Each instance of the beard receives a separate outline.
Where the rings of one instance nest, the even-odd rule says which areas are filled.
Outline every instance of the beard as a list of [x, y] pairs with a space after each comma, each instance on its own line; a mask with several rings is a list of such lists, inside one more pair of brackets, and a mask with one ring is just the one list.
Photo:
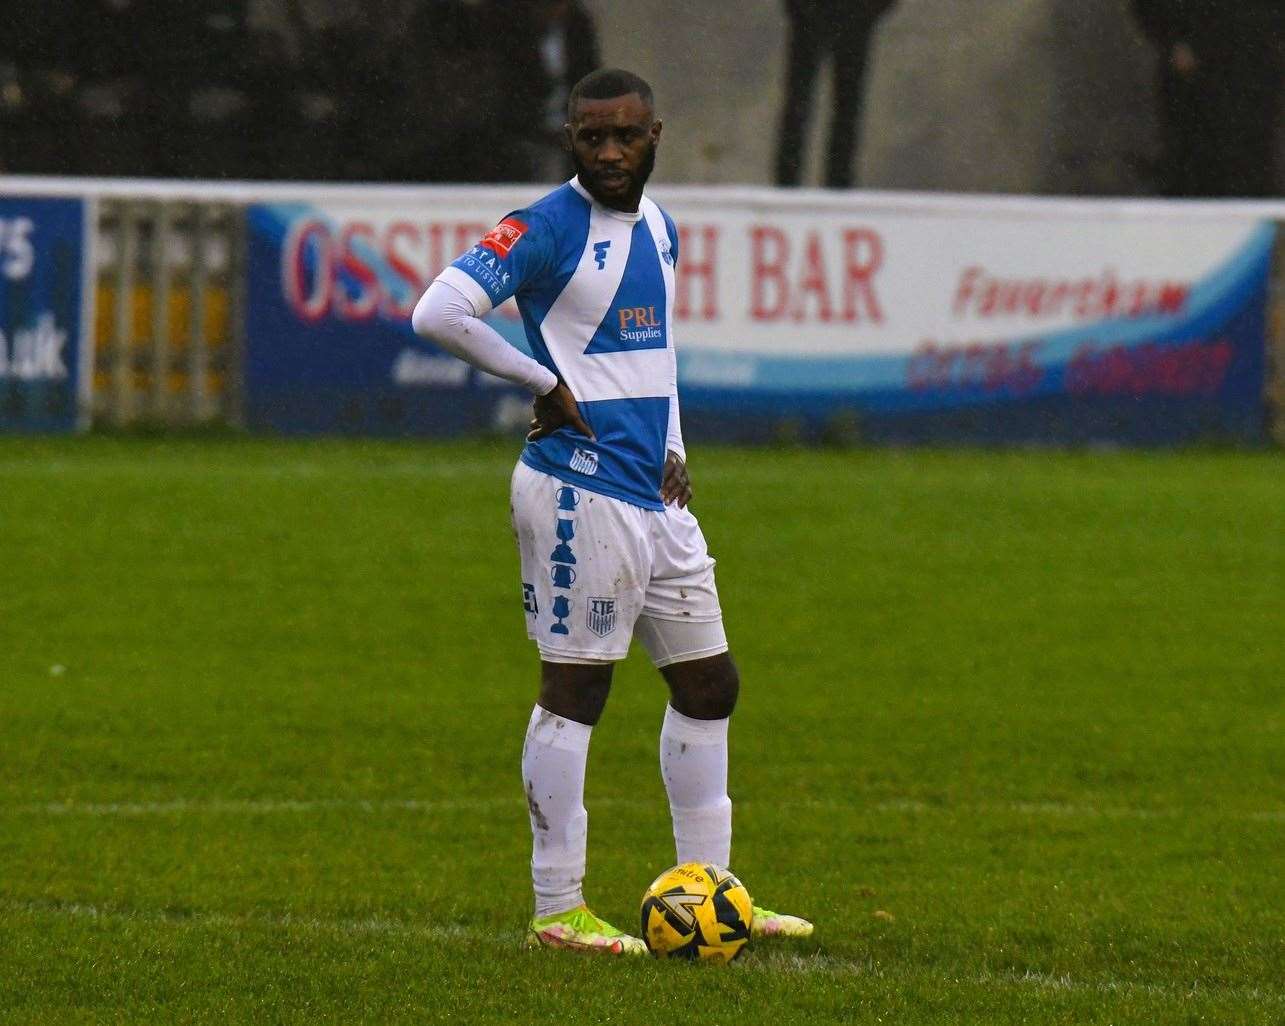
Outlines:
[[635, 207], [642, 192], [654, 169], [656, 158], [656, 146], [654, 142], [649, 142], [643, 159], [636, 171], [626, 173], [629, 179], [627, 188], [619, 192], [614, 192], [597, 178], [596, 173], [588, 168], [581, 160], [573, 148], [571, 156], [574, 168], [580, 180], [591, 195], [605, 206], [613, 207], [623, 200], [630, 202]]

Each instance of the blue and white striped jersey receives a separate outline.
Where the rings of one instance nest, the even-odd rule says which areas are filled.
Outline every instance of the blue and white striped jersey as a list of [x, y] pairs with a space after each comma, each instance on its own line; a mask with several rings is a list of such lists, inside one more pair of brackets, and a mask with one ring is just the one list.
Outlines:
[[534, 358], [563, 379], [579, 401], [581, 414], [597, 436], [595, 442], [566, 427], [525, 447], [521, 459], [530, 466], [574, 485], [650, 509], [664, 509], [658, 494], [668, 447], [681, 452], [676, 391], [676, 364], [672, 333], [678, 236], [673, 220], [645, 195], [636, 214], [610, 209], [595, 201], [575, 178], [528, 207], [514, 212], [438, 276], [469, 298], [479, 316], [514, 295]]

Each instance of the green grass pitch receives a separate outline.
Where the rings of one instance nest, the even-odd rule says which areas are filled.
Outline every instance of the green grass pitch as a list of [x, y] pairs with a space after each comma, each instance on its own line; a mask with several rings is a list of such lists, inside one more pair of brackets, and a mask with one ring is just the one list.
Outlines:
[[[1285, 465], [1280, 454], [983, 453], [696, 449], [691, 469], [744, 687], [731, 732], [735, 870], [764, 905], [816, 918], [813, 942], [756, 946], [731, 968], [593, 959], [519, 949], [528, 909], [529, 834], [517, 763], [535, 688], [506, 502], [514, 445], [87, 438], [38, 441], [0, 440], [0, 1023], [431, 1023], [1280, 1023], [1285, 1017]], [[674, 856], [655, 750], [665, 691], [638, 652], [622, 668], [589, 754], [589, 901], [606, 917], [633, 928], [642, 889]]]

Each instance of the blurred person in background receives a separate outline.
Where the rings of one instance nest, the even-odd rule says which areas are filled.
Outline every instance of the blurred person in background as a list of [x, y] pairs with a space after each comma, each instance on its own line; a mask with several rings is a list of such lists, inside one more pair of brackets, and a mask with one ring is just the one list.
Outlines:
[[1156, 184], [1161, 194], [1172, 197], [1268, 197], [1282, 193], [1276, 158], [1281, 106], [1285, 20], [1285, 5], [1279, 0], [1133, 0], [1134, 15], [1158, 52], [1158, 107], [1162, 144]]
[[506, 138], [523, 138], [524, 160], [510, 165], [510, 178], [547, 182], [563, 181], [573, 173], [571, 158], [564, 145], [565, 112], [571, 87], [600, 65], [598, 39], [593, 18], [578, 0], [496, 0], [497, 28], [504, 28], [494, 36], [503, 48], [500, 58], [503, 132]]
[[421, 114], [415, 107], [412, 73], [421, 55], [407, 53], [407, 32], [414, 0], [251, 0], [249, 57], [244, 68], [253, 125], [248, 160], [256, 176], [297, 180], [384, 181], [406, 176], [406, 154], [413, 146], [412, 134], [432, 111]]
[[391, 55], [398, 52], [384, 34], [384, 28], [359, 13], [324, 26], [312, 37], [308, 60], [318, 83], [337, 101], [336, 150], [330, 169], [332, 176], [347, 181], [375, 182], [395, 178], [397, 158], [405, 138], [405, 125], [401, 120], [403, 90]]
[[786, 187], [799, 185], [818, 68], [828, 53], [832, 67], [832, 105], [823, 184], [830, 188], [851, 188], [855, 181], [854, 168], [868, 54], [872, 36], [879, 20], [896, 0], [784, 0], [789, 26], [784, 103], [780, 115], [775, 167], [775, 183]]
[[502, 94], [504, 48], [523, 45], [518, 33], [496, 20], [492, 5], [461, 0], [422, 0], [411, 15], [405, 52], [411, 57], [404, 74], [405, 101], [413, 115], [396, 154], [391, 157], [401, 180], [436, 182], [496, 182], [512, 176], [508, 168], [513, 142], [500, 130], [510, 99]]
[[21, 26], [21, 30], [0, 33], [0, 172], [73, 174], [82, 171], [83, 148], [75, 136], [77, 90], [81, 72], [68, 36], [74, 13], [72, 0], [49, 0], [33, 7], [27, 0], [1, 0], [0, 5], [0, 25]]
[[243, 64], [247, 51], [246, 0], [187, 0], [181, 4], [157, 0], [90, 0], [78, 5], [67, 31], [77, 63], [78, 91], [87, 173], [187, 177], [218, 177], [240, 175], [245, 168], [244, 147], [248, 132], [248, 99], [244, 86]]
[[168, 143], [172, 124], [172, 92], [166, 88], [159, 96], [152, 56], [165, 40], [157, 31], [156, 0], [82, 0], [63, 29], [77, 83], [77, 146], [83, 155], [82, 174], [143, 176], [156, 173], [154, 147]]
[[[249, 129], [245, 153], [245, 176], [256, 179], [295, 179], [313, 174], [324, 161], [316, 152], [316, 143], [327, 133], [305, 117], [306, 99], [310, 94], [302, 62], [294, 58], [285, 38], [279, 31], [260, 26], [250, 32], [245, 75]], [[333, 115], [334, 104], [326, 104], [324, 111]]]
[[168, 4], [158, 19], [158, 28], [163, 27], [165, 35], [152, 59], [154, 88], [159, 94], [172, 93], [173, 109], [169, 114], [175, 135], [158, 153], [157, 170], [164, 175], [206, 178], [248, 177], [249, 173], [250, 141], [253, 127], [250, 71], [253, 49], [247, 22], [246, 0], [188, 0], [184, 3]]
[[340, 56], [330, 53], [326, 31], [328, 20], [315, 20], [298, 0], [286, 0], [273, 8], [279, 19], [258, 24], [255, 36], [256, 43], [251, 66], [252, 94], [251, 101], [256, 137], [251, 160], [261, 177], [297, 180], [326, 180], [340, 177], [343, 122], [339, 90], [344, 86], [336, 67]]

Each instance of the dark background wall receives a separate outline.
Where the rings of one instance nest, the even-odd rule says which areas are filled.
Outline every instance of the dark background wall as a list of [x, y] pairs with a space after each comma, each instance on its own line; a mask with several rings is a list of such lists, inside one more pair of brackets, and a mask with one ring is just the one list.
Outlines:
[[[1153, 54], [1129, 17], [1125, 0], [902, 0], [882, 21], [874, 41], [859, 165], [861, 183], [872, 187], [980, 191], [1087, 192], [1130, 195], [1147, 191], [1147, 170], [1157, 147], [1152, 95]], [[588, 0], [601, 26], [605, 60], [636, 67], [657, 86], [668, 120], [663, 172], [676, 181], [767, 182], [782, 78], [786, 20], [778, 0], [692, 5], [665, 0]], [[821, 118], [814, 118], [811, 169], [815, 169]], [[828, 83], [823, 82], [816, 113], [822, 114], [828, 102]]]
[[[243, 0], [255, 43], [232, 53], [254, 53], [253, 72], [237, 79], [236, 60], [214, 60], [192, 94], [158, 87], [143, 73], [125, 91], [93, 81], [1, 126], [0, 168], [21, 172], [438, 181], [553, 180], [566, 169], [556, 146], [556, 124], [524, 144], [521, 130], [543, 122], [541, 88], [526, 71], [540, 38], [514, 20], [528, 0]], [[857, 165], [858, 183], [875, 188], [1055, 194], [1144, 195], [1157, 191], [1156, 56], [1130, 15], [1131, 0], [898, 0], [872, 37]], [[595, 19], [603, 61], [636, 69], [654, 83], [666, 126], [659, 181], [762, 184], [770, 182], [784, 76], [787, 24], [783, 0], [691, 3], [687, 0], [580, 0]], [[821, 74], [802, 184], [815, 184], [829, 102], [828, 74]], [[219, 115], [220, 89], [235, 91], [249, 83], [242, 106]], [[199, 62], [174, 59], [175, 47], [157, 42], [154, 51], [182, 68]], [[541, 149], [524, 174], [517, 156], [524, 145]], [[83, 0], [47, 0], [47, 8], [73, 12]], [[15, 56], [0, 43], [0, 80]], [[0, 114], [6, 114], [11, 89], [0, 89]], [[64, 141], [70, 131], [82, 144], [70, 150]], [[113, 59], [130, 50], [107, 46]], [[68, 132], [49, 129], [61, 117]]]
[[[879, 188], [1119, 195], [1148, 194], [1159, 143], [1155, 112], [1155, 53], [1134, 23], [1126, 0], [901, 0], [876, 31], [867, 86], [866, 114], [858, 167], [861, 183]], [[668, 120], [663, 175], [677, 181], [767, 183], [783, 75], [786, 21], [780, 0], [754, 0], [725, 4], [686, 4], [668, 0], [585, 0], [598, 17], [606, 60], [636, 68], [656, 85]], [[815, 184], [821, 118], [814, 118], [809, 173]], [[823, 83], [816, 113], [825, 112], [829, 91]]]

